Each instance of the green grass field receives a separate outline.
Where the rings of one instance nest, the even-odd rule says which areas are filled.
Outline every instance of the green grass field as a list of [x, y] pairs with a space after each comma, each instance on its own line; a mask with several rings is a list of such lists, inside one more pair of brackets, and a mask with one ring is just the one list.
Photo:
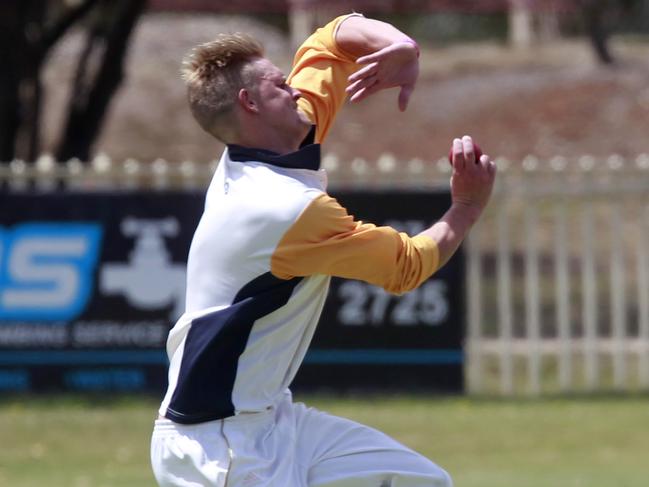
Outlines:
[[[382, 430], [429, 457], [450, 471], [458, 487], [646, 487], [649, 483], [649, 397], [608, 397], [529, 400], [500, 400], [453, 398], [438, 399], [425, 396], [402, 395], [342, 398], [323, 396], [307, 396], [295, 398], [326, 411], [351, 418]], [[4, 398], [0, 402], [0, 486], [23, 487], [45, 486], [53, 487], [154, 486], [148, 459], [148, 444], [157, 401], [145, 398], [74, 398], [38, 396], [23, 398]]]

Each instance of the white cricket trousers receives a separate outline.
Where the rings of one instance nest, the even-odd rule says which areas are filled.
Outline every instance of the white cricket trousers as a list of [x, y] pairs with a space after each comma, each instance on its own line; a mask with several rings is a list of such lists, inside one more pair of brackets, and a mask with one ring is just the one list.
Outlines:
[[248, 487], [452, 487], [450, 476], [434, 463], [375, 429], [295, 403], [288, 397], [266, 412], [242, 414], [229, 418], [192, 425], [181, 425], [168, 420], [156, 420], [152, 437], [151, 452], [152, 469], [160, 487], [182, 486]]

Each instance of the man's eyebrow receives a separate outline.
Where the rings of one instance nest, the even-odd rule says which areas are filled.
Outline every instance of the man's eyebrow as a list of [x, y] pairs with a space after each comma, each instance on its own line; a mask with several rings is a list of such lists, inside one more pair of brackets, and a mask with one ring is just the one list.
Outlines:
[[266, 79], [270, 81], [276, 82], [279, 81], [283, 83], [285, 83], [287, 79], [287, 77], [282, 73], [271, 73], [262, 76], [262, 79]]

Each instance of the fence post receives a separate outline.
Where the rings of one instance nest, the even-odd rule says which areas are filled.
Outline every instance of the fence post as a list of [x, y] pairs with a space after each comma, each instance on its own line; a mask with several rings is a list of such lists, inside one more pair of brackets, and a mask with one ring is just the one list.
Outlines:
[[610, 281], [611, 313], [611, 324], [613, 371], [613, 384], [616, 389], [622, 389], [626, 383], [626, 352], [625, 348], [626, 330], [626, 293], [623, 250], [621, 213], [619, 204], [612, 204], [610, 216], [611, 232], [610, 244], [611, 250], [610, 259], [611, 277]]
[[538, 395], [541, 390], [541, 383], [540, 378], [541, 374], [540, 335], [540, 301], [537, 230], [538, 224], [538, 214], [535, 201], [527, 202], [524, 214], [525, 222], [524, 227], [526, 235], [525, 240], [526, 247], [525, 252], [525, 303], [526, 325], [526, 335], [530, 345], [528, 361], [529, 394]]
[[639, 226], [639, 233], [637, 247], [638, 297], [638, 329], [639, 327], [638, 336], [640, 342], [638, 366], [639, 368], [639, 384], [642, 389], [649, 389], [649, 266], [647, 234], [647, 222], [649, 219], [649, 207], [644, 209]]
[[568, 266], [567, 238], [565, 206], [565, 201], [560, 200], [555, 206], [554, 218], [555, 222], [554, 243], [555, 265], [555, 306], [558, 336], [560, 341], [559, 360], [559, 387], [562, 392], [566, 392], [572, 384], [572, 359], [570, 317], [570, 286]]
[[582, 285], [583, 347], [585, 367], [585, 381], [587, 390], [594, 390], [598, 380], [597, 331], [597, 290], [594, 254], [594, 221], [592, 202], [586, 201], [582, 213]]
[[468, 259], [467, 285], [468, 289], [468, 342], [469, 366], [468, 371], [469, 391], [479, 393], [483, 391], [482, 342], [481, 338], [483, 326], [482, 319], [482, 273], [481, 250], [481, 227], [479, 223], [471, 232], [468, 241], [467, 249]]
[[498, 306], [500, 322], [500, 358], [501, 390], [503, 394], [509, 395], [513, 393], [513, 359], [512, 340], [513, 336], [512, 321], [511, 271], [509, 216], [508, 212], [509, 206], [507, 200], [503, 200], [499, 210], [497, 226], [498, 230], [498, 250], [497, 254], [498, 268], [497, 278], [498, 282]]

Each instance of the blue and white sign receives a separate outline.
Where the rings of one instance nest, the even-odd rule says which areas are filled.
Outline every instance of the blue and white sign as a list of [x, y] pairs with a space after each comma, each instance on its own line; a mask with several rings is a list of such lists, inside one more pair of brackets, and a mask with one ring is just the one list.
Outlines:
[[[167, 378], [166, 341], [169, 329], [185, 309], [186, 260], [193, 233], [204, 208], [203, 192], [151, 192], [19, 193], [1, 192], [0, 210], [0, 391], [63, 390], [86, 391], [164, 391]], [[421, 388], [460, 392], [463, 387], [464, 275], [462, 254], [458, 254], [439, 272], [413, 292], [397, 297], [366, 283], [334, 278], [318, 329], [293, 388], [298, 389], [325, 387], [339, 389], [366, 387]], [[391, 193], [349, 192], [334, 194], [357, 218], [416, 234], [436, 220], [449, 206], [448, 193]]]
[[122, 390], [163, 389], [166, 384], [166, 365], [165, 341], [170, 328], [184, 310], [185, 296], [186, 258], [192, 234], [202, 211], [203, 196], [196, 193], [19, 193], [0, 193], [0, 208], [12, 208], [0, 214], [0, 390]]
[[0, 228], [0, 324], [11, 320], [32, 321], [68, 321], [74, 319], [85, 309], [94, 289], [94, 272], [97, 265], [102, 229], [99, 223], [60, 224], [48, 222], [19, 224], [9, 228]]

